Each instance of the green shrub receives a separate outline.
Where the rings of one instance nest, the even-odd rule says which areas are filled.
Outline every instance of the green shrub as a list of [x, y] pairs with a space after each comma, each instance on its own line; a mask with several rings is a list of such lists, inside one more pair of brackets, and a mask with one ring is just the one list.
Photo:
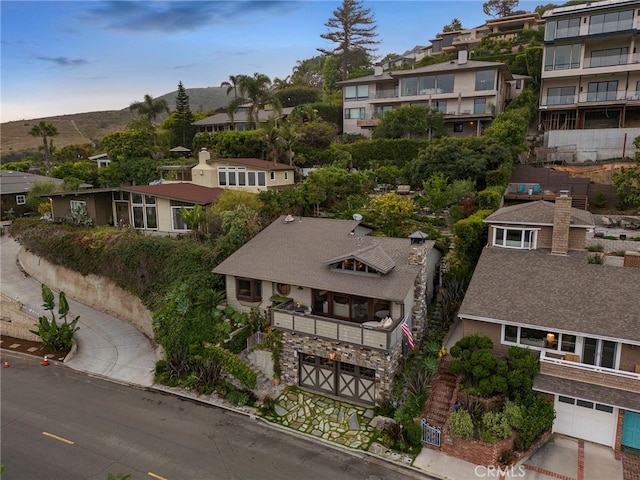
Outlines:
[[474, 425], [470, 413], [463, 409], [459, 409], [449, 415], [448, 428], [452, 435], [460, 438], [467, 439], [473, 438], [474, 432]]
[[512, 429], [504, 415], [500, 412], [487, 412], [483, 415], [479, 432], [480, 439], [486, 442], [494, 444], [510, 436], [512, 432]]
[[545, 431], [551, 428], [555, 418], [555, 414], [552, 403], [547, 402], [539, 398], [535, 397], [531, 402], [523, 408], [523, 423], [518, 432], [524, 443], [524, 451]]
[[606, 197], [603, 191], [601, 190], [597, 190], [595, 198], [593, 202], [593, 206], [597, 208], [604, 208], [606, 205]]
[[41, 294], [43, 301], [43, 306], [46, 311], [50, 311], [51, 321], [45, 316], [40, 316], [37, 330], [30, 330], [30, 332], [39, 336], [41, 340], [41, 350], [51, 353], [63, 353], [67, 352], [71, 349], [73, 336], [79, 328], [77, 325], [80, 316], [76, 316], [71, 322], [67, 322], [66, 317], [69, 311], [69, 306], [64, 292], [59, 292], [58, 307], [59, 320], [62, 322], [58, 324], [54, 311], [55, 305], [54, 295], [47, 285], [41, 284]]
[[589, 255], [587, 260], [589, 265], [590, 264], [603, 265], [605, 262], [605, 255], [601, 253], [596, 253], [593, 255]]
[[414, 422], [410, 422], [405, 425], [407, 442], [411, 448], [416, 448], [421, 446], [422, 434], [422, 428], [420, 424]]
[[522, 428], [523, 420], [522, 407], [518, 404], [509, 400], [507, 400], [504, 405], [503, 412], [504, 417], [508, 423], [513, 429], [517, 431]]

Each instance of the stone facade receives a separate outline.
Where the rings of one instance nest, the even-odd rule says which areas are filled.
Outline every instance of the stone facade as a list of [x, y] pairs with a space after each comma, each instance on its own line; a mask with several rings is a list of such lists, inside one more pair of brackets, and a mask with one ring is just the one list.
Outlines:
[[283, 331], [283, 353], [281, 362], [283, 383], [294, 385], [299, 385], [299, 353], [314, 355], [325, 358], [331, 353], [336, 353], [336, 360], [345, 363], [373, 369], [376, 373], [375, 380], [375, 394], [376, 402], [383, 398], [387, 398], [391, 392], [396, 371], [399, 367], [402, 355], [400, 343], [388, 353], [384, 351], [361, 348], [356, 346]]

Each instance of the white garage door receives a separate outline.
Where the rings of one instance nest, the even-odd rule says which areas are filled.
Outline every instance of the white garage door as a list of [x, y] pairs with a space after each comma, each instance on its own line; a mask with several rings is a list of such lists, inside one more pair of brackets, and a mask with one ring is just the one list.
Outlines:
[[617, 420], [617, 410], [610, 406], [563, 396], [556, 396], [555, 401], [556, 418], [554, 422], [553, 430], [558, 433], [613, 447]]

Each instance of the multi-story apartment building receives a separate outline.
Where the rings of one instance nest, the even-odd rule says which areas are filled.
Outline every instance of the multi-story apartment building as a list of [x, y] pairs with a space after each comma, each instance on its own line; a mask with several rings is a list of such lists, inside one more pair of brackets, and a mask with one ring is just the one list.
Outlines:
[[[634, 137], [640, 134], [640, 89], [640, 54], [637, 50], [638, 30], [640, 26], [640, 0], [606, 0], [576, 5], [560, 7], [544, 12], [545, 29], [542, 80], [540, 99], [540, 119], [545, 131], [595, 129], [629, 129], [626, 142], [630, 144]], [[611, 146], [602, 137], [591, 147], [596, 150], [618, 148], [608, 153], [609, 156], [620, 156], [624, 149], [623, 132], [604, 132], [607, 137], [615, 138], [615, 145]], [[551, 139], [551, 143], [580, 143], [582, 138], [573, 131], [564, 141]]]
[[512, 91], [507, 82], [513, 82], [514, 78], [505, 63], [473, 61], [467, 59], [467, 51], [461, 51], [457, 60], [413, 69], [385, 72], [381, 67], [377, 67], [373, 75], [337, 82], [343, 89], [344, 133], [358, 133], [369, 137], [385, 112], [402, 106], [417, 105], [426, 106], [440, 111], [444, 116], [448, 134], [459, 137], [478, 136], [489, 126], [496, 114], [502, 112]]

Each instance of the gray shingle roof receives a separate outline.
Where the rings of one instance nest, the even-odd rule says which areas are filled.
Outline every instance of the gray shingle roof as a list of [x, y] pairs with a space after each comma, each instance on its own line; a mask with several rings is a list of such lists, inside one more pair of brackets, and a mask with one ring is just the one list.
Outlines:
[[572, 251], [566, 256], [551, 255], [548, 250], [523, 251], [496, 247], [485, 247], [475, 270], [459, 312], [460, 317], [500, 323], [524, 324], [635, 342], [640, 344], [640, 268], [588, 264], [586, 251]]
[[0, 170], [0, 190], [3, 195], [10, 194], [25, 194], [30, 191], [33, 185], [37, 183], [53, 183], [58, 186], [62, 186], [64, 182], [62, 179], [9, 170]]
[[[487, 223], [496, 224], [504, 224], [540, 226], [549, 226], [553, 225], [555, 203], [546, 201], [541, 200], [509, 206], [502, 208], [490, 215], [483, 220]], [[594, 227], [594, 222], [593, 215], [587, 211], [575, 208], [571, 208], [571, 214], [570, 223], [571, 227]]]
[[537, 376], [534, 382], [533, 388], [538, 391], [562, 395], [612, 406], [640, 412], [640, 396], [635, 392], [627, 391], [605, 386], [592, 384], [564, 378], [541, 374]]
[[325, 262], [326, 266], [332, 264], [351, 258], [370, 266], [383, 273], [387, 273], [395, 267], [395, 263], [391, 257], [378, 245], [372, 245], [354, 251], [329, 260]]
[[[284, 215], [271, 224], [214, 269], [215, 273], [224, 274], [326, 290], [402, 302], [414, 284], [420, 267], [408, 263], [410, 241], [406, 239], [364, 236], [358, 249], [358, 236], [350, 234], [358, 225], [359, 221], [297, 217], [291, 222], [284, 222]], [[357, 253], [380, 248], [396, 265], [387, 275], [369, 275], [332, 271], [327, 262], [332, 259]], [[425, 243], [433, 249], [435, 242], [431, 241]]]

